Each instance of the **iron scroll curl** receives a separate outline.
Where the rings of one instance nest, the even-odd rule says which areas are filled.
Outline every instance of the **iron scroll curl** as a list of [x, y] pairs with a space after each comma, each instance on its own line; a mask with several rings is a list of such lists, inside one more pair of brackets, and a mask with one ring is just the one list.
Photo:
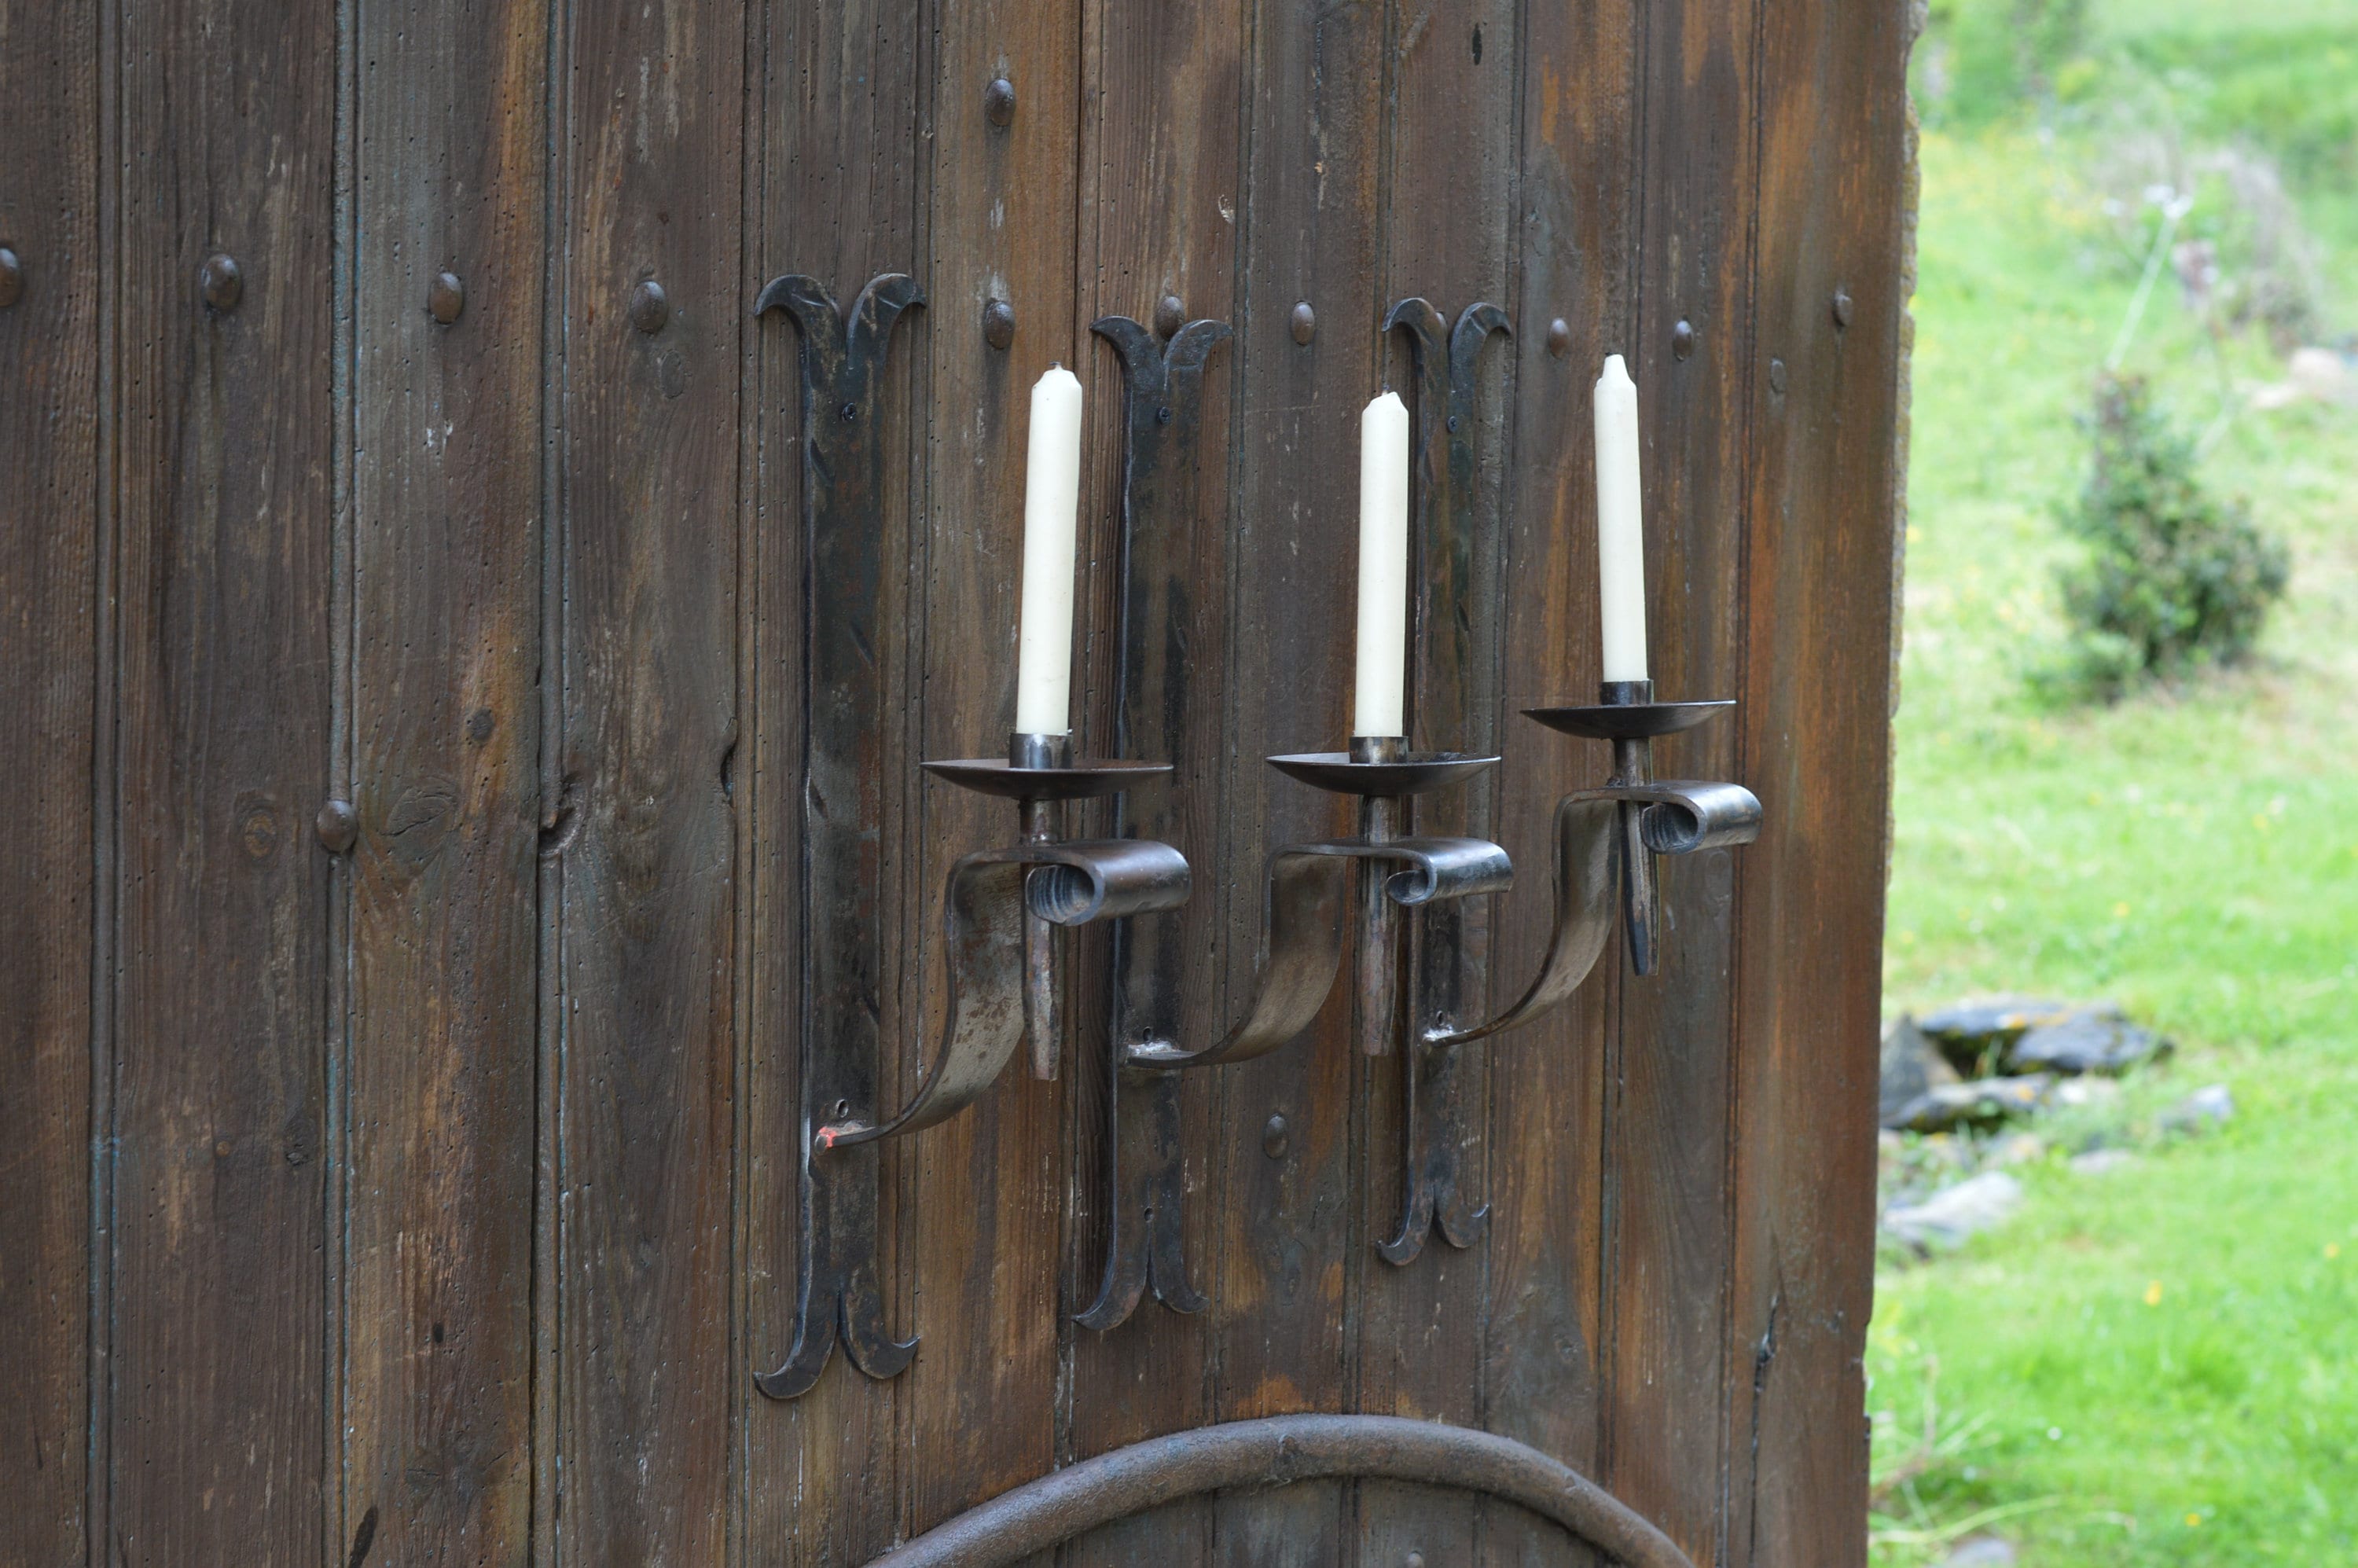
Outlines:
[[998, 1080], [1023, 1037], [1023, 917], [1026, 913], [1063, 926], [1174, 909], [1184, 903], [1190, 891], [1190, 868], [1175, 849], [1152, 840], [1109, 839], [1027, 843], [975, 852], [961, 859], [950, 872], [944, 920], [950, 970], [950, 1005], [938, 1056], [921, 1086], [896, 1114], [877, 1121], [849, 1119], [822, 1124], [812, 1135], [815, 1151], [846, 1149], [935, 1126], [963, 1110]]

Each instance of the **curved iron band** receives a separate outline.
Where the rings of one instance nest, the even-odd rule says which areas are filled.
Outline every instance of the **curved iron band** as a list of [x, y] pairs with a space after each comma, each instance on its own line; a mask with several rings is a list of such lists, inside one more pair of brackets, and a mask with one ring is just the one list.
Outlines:
[[1649, 850], [1677, 855], [1753, 842], [1759, 833], [1763, 807], [1750, 790], [1729, 783], [1663, 781], [1574, 792], [1559, 800], [1556, 816], [1556, 903], [1553, 928], [1541, 971], [1520, 998], [1505, 1011], [1471, 1029], [1427, 1036], [1432, 1044], [1462, 1044], [1507, 1032], [1540, 1016], [1568, 999], [1593, 970], [1611, 934], [1617, 914], [1620, 860], [1618, 825], [1621, 802], [1641, 803], [1640, 835]]
[[1694, 1568], [1691, 1559], [1658, 1528], [1595, 1482], [1535, 1448], [1500, 1435], [1407, 1418], [1365, 1415], [1292, 1415], [1218, 1424], [1140, 1443], [1056, 1471], [955, 1518], [872, 1562], [869, 1568], [1000, 1568], [1079, 1537], [1093, 1529], [1194, 1496], [1227, 1489], [1278, 1487], [1314, 1478], [1359, 1477], [1433, 1486], [1502, 1498], [1548, 1519], [1628, 1568]]
[[1733, 784], [1692, 781], [1660, 781], [1611, 791], [1619, 799], [1650, 803], [1640, 817], [1640, 833], [1646, 847], [1658, 853], [1686, 854], [1704, 849], [1747, 844], [1757, 840], [1762, 823], [1762, 803], [1747, 789]]
[[1250, 1059], [1285, 1044], [1310, 1025], [1330, 994], [1346, 949], [1343, 920], [1348, 861], [1357, 859], [1396, 861], [1402, 867], [1385, 880], [1387, 897], [1409, 906], [1506, 890], [1512, 881], [1512, 865], [1503, 848], [1480, 838], [1409, 837], [1375, 844], [1357, 838], [1291, 846], [1272, 857], [1265, 915], [1268, 946], [1259, 986], [1248, 1015], [1223, 1040], [1192, 1053], [1164, 1040], [1145, 1040], [1130, 1046], [1126, 1062], [1141, 1067], [1195, 1067]]
[[1022, 844], [971, 853], [952, 868], [944, 918], [950, 959], [950, 1009], [940, 1054], [929, 1076], [896, 1116], [878, 1123], [841, 1122], [821, 1126], [813, 1136], [813, 1154], [913, 1132], [943, 1121], [968, 1106], [998, 1078], [1023, 1035], [1023, 916], [1026, 910], [1062, 925], [1174, 908], [1187, 899], [1190, 870], [1177, 849], [1152, 840], [1078, 840]]

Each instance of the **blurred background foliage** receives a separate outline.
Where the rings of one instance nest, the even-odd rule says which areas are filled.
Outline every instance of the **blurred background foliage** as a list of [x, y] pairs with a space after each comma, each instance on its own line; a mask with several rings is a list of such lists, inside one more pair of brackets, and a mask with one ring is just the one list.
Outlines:
[[[1902, 666], [1885, 989], [1892, 1014], [1990, 991], [2113, 1000], [2180, 1043], [2171, 1060], [2128, 1081], [2104, 1136], [2136, 1160], [2102, 1176], [2073, 1167], [2062, 1130], [2011, 1170], [2027, 1192], [2017, 1218], [1927, 1262], [1893, 1255], [1880, 1274], [1868, 1351], [1879, 1565], [1939, 1563], [1962, 1542], [1993, 1536], [2029, 1565], [2352, 1563], [2358, 1561], [2358, 0], [1937, 0], [1911, 66], [1923, 131]], [[2283, 550], [2285, 587], [2241, 661], [2198, 661], [2101, 694], [2051, 677], [2078, 656], [2067, 585], [2091, 569], [2092, 543], [2071, 526], [2094, 476], [2091, 420], [2108, 374], [2136, 378], [2180, 451], [2192, 492]], [[2164, 1135], [2161, 1109], [2198, 1086], [2231, 1084], [2236, 1117], [2202, 1137]], [[1998, 1156], [1963, 1139], [1938, 1157], [1966, 1172]]]

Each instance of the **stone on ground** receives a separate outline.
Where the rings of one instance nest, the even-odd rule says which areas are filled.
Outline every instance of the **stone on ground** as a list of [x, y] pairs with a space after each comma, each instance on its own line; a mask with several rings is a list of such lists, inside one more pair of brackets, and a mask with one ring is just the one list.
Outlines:
[[1970, 1075], [1989, 1071], [2021, 1035], [2039, 1024], [2058, 1022], [2082, 1009], [2068, 1001], [2008, 995], [1970, 1000], [1928, 1013], [1916, 1022], [1960, 1072]]
[[1982, 1079], [1944, 1085], [1929, 1089], [1885, 1119], [1887, 1126], [1920, 1132], [1947, 1131], [1961, 1127], [1993, 1127], [2011, 1117], [2037, 1111], [2050, 1101], [2054, 1079], [2045, 1075]]
[[2198, 1131], [2231, 1119], [2236, 1109], [2229, 1087], [2224, 1084], [2214, 1084], [2197, 1090], [2161, 1115], [2160, 1124], [2164, 1130], [2174, 1131]]
[[2000, 1171], [1990, 1171], [1944, 1190], [1916, 1205], [1892, 1207], [1885, 1216], [1884, 1227], [1893, 1237], [1920, 1251], [1958, 1246], [1974, 1235], [2005, 1221], [2019, 1206], [2025, 1190], [2017, 1178]]
[[2016, 1039], [2006, 1054], [2008, 1068], [2014, 1073], [2050, 1072], [2065, 1075], [2117, 1074], [2169, 1050], [2169, 1044], [2151, 1031], [2125, 1020], [2115, 1008], [2075, 1008], [2056, 1021], [2032, 1025]]
[[1880, 1118], [1885, 1128], [1899, 1125], [1895, 1119], [1909, 1105], [1932, 1088], [1959, 1082], [1956, 1071], [1909, 1016], [1903, 1014], [1884, 1033], [1880, 1062]]

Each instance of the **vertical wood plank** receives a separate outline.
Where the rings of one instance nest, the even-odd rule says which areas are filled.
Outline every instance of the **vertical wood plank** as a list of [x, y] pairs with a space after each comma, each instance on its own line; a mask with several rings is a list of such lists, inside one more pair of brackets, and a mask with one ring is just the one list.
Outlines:
[[[737, 1563], [864, 1563], [904, 1530], [903, 1382], [871, 1382], [839, 1352], [816, 1388], [792, 1402], [773, 1402], [753, 1390], [750, 1374], [776, 1366], [792, 1338], [797, 1254], [802, 905], [799, 836], [806, 631], [797, 349], [791, 325], [774, 316], [745, 327], [740, 646], [744, 682], [735, 797], [741, 885], [738, 1258], [737, 1485], [742, 1498]], [[747, 253], [741, 311], [764, 279], [791, 271], [814, 275], [846, 304], [878, 273], [908, 272], [927, 285], [921, 256], [933, 9], [922, 0], [860, 0], [825, 7], [774, 0], [760, 8], [748, 52]], [[883, 688], [897, 706], [914, 697], [909, 662], [918, 636], [906, 588], [915, 458], [888, 460], [884, 522]], [[922, 444], [931, 304], [895, 328], [883, 384], [890, 452]], [[889, 890], [913, 885], [907, 816], [914, 795], [914, 737], [896, 731], [881, 738], [885, 809], [880, 854]], [[920, 1329], [898, 1261], [895, 1225], [907, 1156], [889, 1145], [882, 1152], [880, 1271], [895, 1334]], [[907, 946], [922, 936], [902, 897], [888, 893], [880, 1039], [913, 1039], [916, 1032], [903, 1009]], [[905, 1087], [888, 1052], [882, 1087], [892, 1103]]]
[[[1886, 870], [1892, 604], [1906, 279], [1901, 238], [1909, 135], [1903, 96], [1909, 18], [1906, 9], [1824, 1], [1768, 7], [1763, 30], [1758, 333], [1747, 371], [1757, 408], [1743, 734], [1745, 766], [1769, 815], [1760, 844], [1744, 852], [1731, 1315], [1727, 1346], [1727, 1563], [1860, 1564], [1866, 1560], [1866, 1452], [1862, 1359], [1872, 1291], [1878, 985]], [[1834, 314], [1837, 290], [1852, 297], [1846, 326]]]
[[[528, 1549], [532, 1477], [531, 1382], [537, 970], [535, 853], [541, 816], [542, 357], [546, 232], [548, 11], [543, 0], [504, 0], [470, 11], [442, 0], [360, 0], [356, 150], [353, 745], [360, 836], [353, 864], [346, 1238], [343, 1554], [386, 1562], [517, 1562]], [[427, 311], [432, 280], [446, 269], [464, 284], [464, 312], [446, 326]]]
[[[1200, 880], [1196, 896], [1225, 899], [1223, 989], [1231, 1018], [1250, 995], [1260, 939], [1266, 852], [1281, 845], [1355, 830], [1347, 806], [1275, 774], [1260, 759], [1269, 753], [1339, 748], [1349, 731], [1347, 630], [1353, 611], [1356, 513], [1347, 475], [1356, 474], [1357, 416], [1380, 380], [1378, 200], [1386, 38], [1381, 7], [1309, 8], [1262, 0], [1249, 10], [1243, 194], [1232, 431], [1228, 704], [1223, 852]], [[1355, 1281], [1377, 1261], [1361, 1219], [1354, 1145], [1357, 1067], [1346, 997], [1337, 996], [1305, 1037], [1268, 1056], [1220, 1071], [1220, 1119], [1214, 1128], [1212, 1189], [1220, 1195], [1216, 1283], [1217, 1420], [1347, 1407], [1354, 1355]], [[1347, 1486], [1317, 1482], [1216, 1504], [1214, 1559], [1226, 1564], [1342, 1562]], [[1289, 321], [1299, 302], [1310, 303], [1316, 325], [1310, 344], [1296, 343]], [[1266, 1152], [1261, 1130], [1273, 1114], [1289, 1124], [1279, 1153]]]
[[[327, 860], [309, 830], [325, 784], [330, 706], [331, 256], [336, 38], [332, 9], [280, 12], [211, 0], [124, 7], [120, 32], [119, 398], [116, 893], [111, 1221], [102, 1231], [113, 1278], [111, 1377], [105, 1400], [113, 1500], [103, 1549], [123, 1562], [297, 1562], [323, 1556], [324, 1065]], [[243, 277], [235, 305], [211, 309], [200, 294], [199, 267], [214, 252], [234, 256]]]
[[[914, 672], [887, 789], [907, 802], [898, 826], [903, 948], [921, 957], [903, 968], [903, 1005], [888, 1040], [908, 1085], [935, 1053], [947, 987], [940, 920], [946, 876], [960, 855], [1018, 837], [1011, 806], [915, 776], [919, 759], [1001, 754], [1011, 728], [1031, 386], [1054, 361], [1076, 368], [1093, 404], [1112, 397], [1112, 383], [1094, 370], [1074, 330], [1074, 164], [1081, 25], [1077, 0], [989, 0], [939, 6], [927, 99], [914, 111], [931, 124], [932, 170], [923, 241], [931, 308], [920, 504], [909, 515]], [[1067, 1152], [1065, 1109], [1076, 1035], [1069, 1032], [1063, 1082], [1036, 1082], [1021, 1058], [976, 1108], [907, 1141], [914, 1183], [902, 1219], [922, 1346], [904, 1379], [906, 1442], [923, 1459], [905, 1474], [911, 1531], [920, 1530], [1047, 1470], [1055, 1463], [1062, 1316], [1057, 1292]], [[1016, 331], [1006, 351], [988, 346], [982, 312], [993, 297], [1012, 305]], [[1005, 126], [986, 113], [985, 92], [999, 78], [1013, 85], [1016, 107]]]
[[[1194, 7], [1144, 8], [1098, 3], [1088, 6], [1077, 327], [1105, 315], [1124, 315], [1159, 332], [1160, 301], [1180, 300], [1180, 319], [1234, 322], [1245, 5], [1230, 1]], [[1175, 764], [1171, 781], [1122, 802], [1120, 831], [1174, 844], [1196, 870], [1197, 892], [1180, 913], [1137, 923], [1130, 934], [1131, 971], [1174, 980], [1175, 1011], [1130, 1025], [1169, 1028], [1192, 1046], [1217, 1037], [1228, 1022], [1218, 986], [1228, 861], [1259, 860], [1223, 834], [1225, 623], [1232, 499], [1228, 492], [1235, 340], [1214, 349], [1202, 382], [1195, 446], [1165, 484], [1166, 514], [1143, 520], [1130, 548], [1174, 573], [1174, 591], [1129, 610], [1143, 624], [1163, 626], [1160, 645], [1141, 662], [1129, 751]], [[1211, 1311], [1183, 1316], [1147, 1293], [1126, 1323], [1106, 1332], [1072, 1331], [1070, 1457], [1084, 1457], [1206, 1421], [1209, 1407]], [[1094, 532], [1087, 607], [1093, 697], [1088, 728], [1109, 752], [1121, 733], [1114, 711], [1132, 697], [1115, 686], [1126, 636], [1118, 604], [1128, 568], [1120, 536], [1125, 434], [1121, 369], [1106, 343], [1090, 339], [1089, 484]], [[1103, 942], [1094, 944], [1078, 1002], [1073, 1080], [1079, 1102], [1067, 1311], [1085, 1309], [1097, 1296], [1106, 1261], [1107, 1019]], [[1215, 1282], [1222, 1188], [1208, 1180], [1225, 1080], [1216, 1072], [1178, 1076], [1187, 1282], [1206, 1292]], [[1072, 1564], [1200, 1561], [1212, 1514], [1209, 1499], [1195, 1499], [1096, 1533], [1066, 1553]], [[1136, 1235], [1141, 1217], [1130, 1213], [1120, 1223]]]
[[[1392, 7], [1388, 187], [1383, 193], [1383, 308], [1397, 297], [1425, 296], [1452, 325], [1469, 304], [1510, 301], [1512, 215], [1518, 158], [1520, 40], [1514, 0], [1437, 0]], [[1459, 1251], [1436, 1232], [1411, 1265], [1369, 1264], [1359, 1318], [1358, 1406], [1368, 1412], [1481, 1424], [1489, 1245]], [[1500, 335], [1480, 355], [1477, 416], [1470, 624], [1461, 630], [1427, 614], [1412, 657], [1413, 743], [1422, 748], [1487, 752], [1499, 740], [1501, 489], [1509, 467], [1516, 340]], [[1362, 1562], [1389, 1564], [1419, 1552], [1430, 1563], [1473, 1561], [1480, 1534], [1477, 1499], [1370, 1482], [1360, 1487], [1358, 1539]], [[1367, 1064], [1362, 1190], [1368, 1227], [1389, 1238], [1401, 1209], [1404, 1059], [1396, 1054]], [[1457, 946], [1460, 1000], [1478, 1009], [1490, 989], [1490, 900], [1422, 912], [1427, 939]], [[1491, 1046], [1460, 1052], [1455, 1072], [1462, 1111], [1461, 1186], [1476, 1208], [1487, 1199], [1487, 1109]], [[1488, 836], [1496, 816], [1493, 779], [1416, 802], [1415, 831]], [[1387, 345], [1390, 382], [1416, 409], [1415, 380], [1403, 341]], [[1418, 557], [1429, 583], [1438, 580], [1430, 531]], [[1420, 429], [1418, 439], [1447, 438]]]
[[[1524, 708], [1592, 700], [1599, 658], [1591, 388], [1605, 352], [1625, 342], [1635, 303], [1628, 256], [1634, 236], [1635, 6], [1625, 3], [1585, 7], [1528, 6], [1523, 47], [1516, 389], [1499, 742], [1503, 747], [1498, 836], [1518, 866], [1518, 885], [1502, 910], [1493, 974], [1494, 1006], [1536, 970], [1551, 930], [1552, 805], [1567, 790], [1603, 783], [1606, 748], [1561, 740], [1519, 719]], [[1492, 1086], [1490, 1310], [1485, 1344], [1486, 1425], [1595, 1474], [1600, 1411], [1605, 1025], [1615, 971], [1603, 967], [1562, 1012], [1487, 1045]], [[1487, 1509], [1486, 1556], [1494, 1563], [1587, 1562], [1587, 1554], [1516, 1509]], [[1563, 319], [1569, 332], [1560, 354], [1551, 344], [1552, 322]]]
[[[1647, 511], [1650, 662], [1658, 695], [1671, 700], [1733, 695], [1740, 675], [1752, 233], [1756, 202], [1756, 8], [1748, 5], [1711, 10], [1651, 7], [1644, 13], [1640, 71], [1639, 293], [1635, 341], [1621, 345], [1640, 391]], [[1704, 1564], [1720, 1562], [1721, 1373], [1725, 1322], [1736, 860], [1722, 850], [1660, 860], [1665, 951], [1655, 977], [1630, 978], [1617, 944], [1603, 962], [1621, 967], [1606, 1199], [1616, 1220], [1608, 1268], [1609, 1375], [1603, 1481]], [[1724, 722], [1657, 745], [1654, 767], [1661, 777], [1739, 778], [1736, 726]], [[1677, 351], [1679, 321], [1694, 329], [1691, 352]]]
[[562, 280], [564, 744], [567, 822], [557, 830], [558, 938], [558, 1130], [557, 1366], [560, 1475], [559, 1554], [580, 1563], [719, 1564], [726, 1559], [730, 1417], [747, 1368], [732, 1365], [730, 1338], [736, 1056], [734, 758], [737, 737], [738, 371], [752, 290], [740, 274], [745, 12], [741, 0], [576, 0], [564, 26], [556, 265]]
[[92, 1047], [93, 752], [99, 699], [94, 615], [100, 587], [99, 427], [102, 379], [99, 304], [105, 284], [99, 228], [99, 16], [94, 0], [37, 5], [0, 3], [0, 102], [13, 106], [15, 156], [0, 191], [0, 242], [16, 259], [0, 328], [0, 448], [10, 459], [0, 471], [0, 752], [11, 760], [0, 784], [0, 817], [11, 826], [0, 847], [0, 1124], [10, 1128], [10, 1154], [0, 1165], [0, 1408], [13, 1411], [0, 1472], [10, 1499], [0, 1512], [0, 1562], [66, 1563], [83, 1556], [90, 1439]]

